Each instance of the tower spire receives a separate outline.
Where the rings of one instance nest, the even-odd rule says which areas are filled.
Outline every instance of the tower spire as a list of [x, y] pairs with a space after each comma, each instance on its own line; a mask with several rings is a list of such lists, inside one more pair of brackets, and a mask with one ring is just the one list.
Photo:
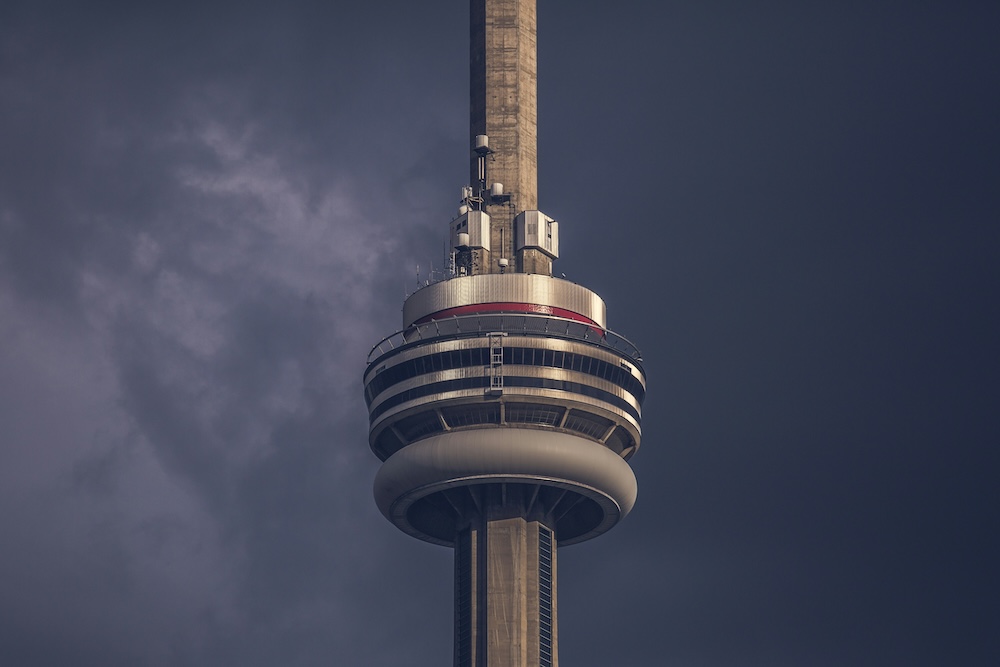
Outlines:
[[[516, 212], [537, 208], [537, 84], [536, 12], [535, 0], [471, 0], [470, 51], [470, 139], [473, 143], [476, 136], [487, 135], [493, 152], [489, 164], [489, 184], [500, 182], [511, 195]], [[470, 172], [474, 181], [476, 172], [476, 161], [474, 157]]]
[[[551, 235], [551, 219], [542, 223], [543, 241], [536, 238], [539, 228], [537, 180], [537, 24], [535, 0], [470, 0], [470, 137], [473, 150], [469, 179], [477, 192], [482, 191], [482, 209], [490, 218], [489, 244], [475, 251], [475, 273], [499, 273], [509, 271], [552, 275], [552, 261], [557, 255], [558, 245], [546, 244]], [[524, 229], [520, 230], [517, 216], [527, 211], [527, 218], [520, 221]], [[528, 233], [529, 225], [535, 230], [534, 235]]]

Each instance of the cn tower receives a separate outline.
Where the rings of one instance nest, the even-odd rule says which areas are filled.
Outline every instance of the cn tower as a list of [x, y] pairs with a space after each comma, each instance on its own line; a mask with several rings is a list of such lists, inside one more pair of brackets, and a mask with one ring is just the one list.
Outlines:
[[591, 539], [614, 527], [633, 508], [638, 488], [628, 460], [639, 448], [641, 406], [646, 388], [642, 360], [636, 346], [607, 328], [605, 301], [579, 284], [552, 276], [552, 262], [559, 257], [559, 224], [537, 208], [536, 0], [471, 0], [471, 184], [463, 188], [458, 214], [449, 224], [450, 268], [442, 280], [430, 281], [404, 301], [402, 329], [373, 347], [363, 380], [370, 421], [369, 446], [382, 461], [373, 488], [379, 510], [399, 529], [422, 540], [455, 548], [454, 666], [459, 667], [551, 667], [558, 664], [557, 548]]

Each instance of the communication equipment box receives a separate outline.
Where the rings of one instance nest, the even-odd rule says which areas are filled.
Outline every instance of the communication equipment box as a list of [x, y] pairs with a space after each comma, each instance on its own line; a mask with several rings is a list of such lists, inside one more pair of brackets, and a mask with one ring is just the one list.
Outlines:
[[[451, 224], [451, 247], [456, 248], [469, 248], [473, 249], [488, 248], [490, 244], [490, 216], [483, 211], [471, 210], [454, 219]], [[468, 234], [468, 240], [467, 245], [460, 244], [460, 234]]]
[[532, 248], [540, 250], [553, 259], [558, 259], [558, 222], [538, 210], [526, 210], [517, 215], [515, 219], [515, 237], [517, 250]]

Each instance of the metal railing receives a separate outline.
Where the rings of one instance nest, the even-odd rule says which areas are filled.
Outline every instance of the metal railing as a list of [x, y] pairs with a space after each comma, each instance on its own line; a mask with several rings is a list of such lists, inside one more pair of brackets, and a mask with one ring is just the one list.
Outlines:
[[586, 342], [613, 350], [637, 363], [642, 363], [642, 356], [638, 349], [624, 337], [609, 330], [575, 320], [553, 316], [529, 314], [485, 314], [477, 315], [456, 316], [415, 325], [386, 337], [372, 348], [368, 356], [369, 364], [385, 354], [416, 343], [430, 341], [440, 338], [460, 338], [480, 336], [494, 332], [503, 332], [511, 334], [559, 338]]

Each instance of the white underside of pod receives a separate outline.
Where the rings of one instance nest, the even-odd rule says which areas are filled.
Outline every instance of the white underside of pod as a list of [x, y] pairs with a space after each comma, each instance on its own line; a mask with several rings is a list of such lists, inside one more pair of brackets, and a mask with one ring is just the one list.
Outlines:
[[619, 456], [600, 443], [568, 433], [535, 429], [488, 428], [447, 432], [420, 440], [401, 449], [384, 462], [375, 477], [374, 492], [379, 511], [405, 532], [421, 538], [420, 531], [409, 523], [407, 511], [413, 503], [430, 494], [450, 488], [481, 483], [516, 482], [542, 484], [571, 490], [597, 502], [604, 511], [603, 520], [589, 534], [573, 541], [581, 541], [602, 533], [614, 525], [632, 509], [637, 496], [637, 482], [630, 466]]

